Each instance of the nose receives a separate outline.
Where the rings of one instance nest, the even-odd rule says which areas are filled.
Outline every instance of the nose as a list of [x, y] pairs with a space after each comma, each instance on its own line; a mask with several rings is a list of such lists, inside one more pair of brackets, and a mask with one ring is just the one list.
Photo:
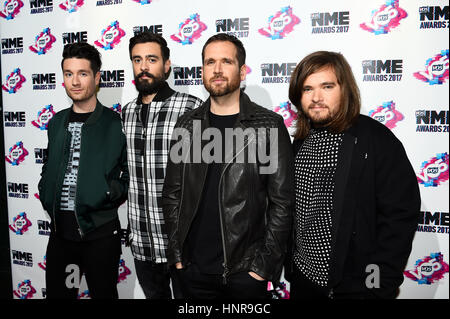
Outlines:
[[213, 70], [215, 74], [221, 74], [222, 72], [222, 64], [220, 62], [216, 62], [214, 65], [214, 69]]
[[140, 67], [141, 71], [147, 71], [149, 70], [149, 66], [150, 64], [148, 60], [147, 59], [143, 59], [140, 64]]
[[72, 80], [72, 85], [76, 86], [80, 84], [79, 76], [77, 75], [73, 75]]
[[312, 96], [312, 100], [314, 103], [318, 103], [322, 101], [323, 99], [323, 97], [320, 90], [313, 90]]

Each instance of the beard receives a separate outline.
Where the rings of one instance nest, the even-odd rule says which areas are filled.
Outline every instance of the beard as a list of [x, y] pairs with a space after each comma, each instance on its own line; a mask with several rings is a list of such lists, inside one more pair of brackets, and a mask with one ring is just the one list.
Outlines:
[[[157, 76], [147, 72], [142, 72], [135, 76], [135, 85], [138, 92], [145, 96], [157, 93], [158, 91], [163, 85], [165, 81], [165, 77], [164, 74]], [[150, 81], [148, 80], [143, 80], [140, 78], [144, 75], [153, 80]]]
[[[231, 79], [231, 81], [228, 81], [227, 80], [229, 79], [220, 75], [217, 75], [207, 81], [204, 82], [204, 86], [207, 91], [209, 92], [211, 97], [220, 97], [228, 94], [235, 91], [240, 88], [240, 83], [241, 83], [239, 75], [236, 76]], [[227, 81], [226, 85], [224, 86], [215, 86], [214, 84], [210, 84], [216, 79], [220, 79]]]
[[327, 105], [323, 104], [319, 104], [319, 105], [324, 108], [320, 110], [320, 112], [316, 111], [310, 108], [314, 106], [314, 104], [311, 104], [304, 110], [303, 111], [306, 117], [314, 127], [323, 127], [329, 124], [333, 119], [333, 114], [331, 114], [330, 109]]

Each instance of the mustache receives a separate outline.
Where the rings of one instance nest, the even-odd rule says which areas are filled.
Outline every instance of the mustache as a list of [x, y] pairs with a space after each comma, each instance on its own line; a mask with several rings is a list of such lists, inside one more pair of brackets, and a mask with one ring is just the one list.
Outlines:
[[220, 80], [229, 80], [225, 77], [220, 75], [217, 75], [213, 77], [209, 80], [211, 81]]
[[155, 79], [156, 77], [152, 74], [148, 72], [142, 71], [144, 72], [139, 73], [136, 77], [136, 79], [138, 79], [144, 76], [148, 77], [149, 78]]
[[327, 107], [329, 106], [324, 103], [318, 102], [320, 103], [313, 103], [309, 104], [308, 108], [313, 108], [317, 106], [324, 108], [329, 108]]

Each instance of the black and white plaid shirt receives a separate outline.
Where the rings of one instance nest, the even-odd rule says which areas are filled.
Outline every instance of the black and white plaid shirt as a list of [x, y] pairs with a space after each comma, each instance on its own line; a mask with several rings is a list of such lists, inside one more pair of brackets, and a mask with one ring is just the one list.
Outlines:
[[152, 261], [158, 263], [166, 262], [166, 252], [168, 240], [167, 235], [162, 230], [164, 219], [162, 208], [162, 190], [164, 182], [167, 159], [170, 149], [171, 135], [178, 118], [186, 112], [201, 105], [202, 101], [194, 96], [174, 91], [166, 84], [160, 89], [147, 109], [143, 107], [140, 96], [136, 99], [126, 104], [122, 111], [123, 128], [127, 139], [127, 156], [130, 179], [127, 207], [128, 208], [129, 238], [131, 248], [134, 258], [143, 261]]

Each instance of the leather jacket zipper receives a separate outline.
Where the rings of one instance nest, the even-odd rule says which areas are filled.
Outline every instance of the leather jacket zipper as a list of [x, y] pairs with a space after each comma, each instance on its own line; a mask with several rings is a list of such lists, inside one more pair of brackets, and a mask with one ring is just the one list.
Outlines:
[[226, 285], [227, 283], [227, 278], [231, 270], [229, 267], [227, 257], [225, 241], [225, 235], [224, 228], [223, 215], [221, 207], [220, 187], [225, 172], [228, 167], [232, 162], [249, 144], [252, 140], [253, 140], [254, 136], [253, 134], [253, 137], [247, 141], [246, 145], [244, 145], [242, 149], [238, 152], [235, 155], [226, 165], [223, 170], [219, 180], [219, 185], [218, 189], [219, 213], [221, 230], [222, 240], [222, 244], [224, 257], [224, 261], [223, 265], [224, 269], [224, 273], [222, 274], [223, 280], [223, 284]]

